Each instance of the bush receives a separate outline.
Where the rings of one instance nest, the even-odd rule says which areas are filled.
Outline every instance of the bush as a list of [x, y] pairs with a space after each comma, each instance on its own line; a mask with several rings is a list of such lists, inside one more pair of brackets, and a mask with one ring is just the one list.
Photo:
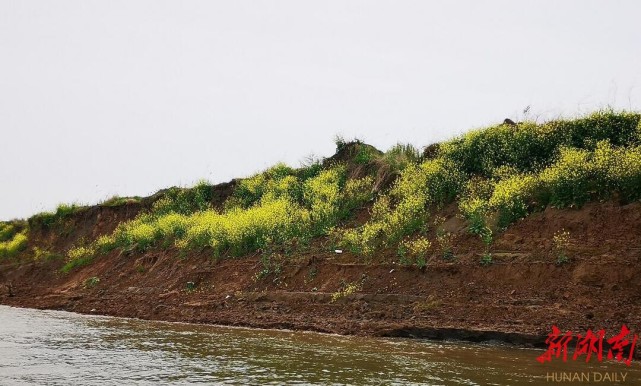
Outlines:
[[[208, 248], [216, 256], [223, 254], [236, 256], [259, 250], [287, 254], [299, 247], [307, 246], [313, 237], [331, 235], [332, 246], [340, 245], [355, 253], [367, 255], [381, 248], [399, 247], [399, 253], [409, 257], [413, 247], [402, 240], [421, 240], [429, 222], [429, 213], [457, 200], [459, 209], [468, 222], [469, 231], [480, 236], [485, 245], [485, 261], [491, 261], [490, 248], [494, 232], [546, 206], [567, 207], [582, 206], [586, 201], [607, 199], [615, 195], [625, 202], [641, 199], [641, 115], [637, 113], [621, 113], [605, 110], [578, 119], [553, 121], [541, 124], [526, 122], [516, 126], [500, 125], [473, 131], [431, 149], [421, 163], [419, 152], [411, 145], [398, 144], [384, 154], [360, 141], [346, 142], [338, 137], [336, 143], [340, 156], [323, 161], [311, 158], [299, 170], [280, 164], [240, 181], [221, 210], [211, 207], [213, 188], [204, 181], [189, 189], [171, 188], [145, 213], [128, 222], [120, 224], [112, 234], [101, 237], [88, 246], [71, 251], [69, 264], [90, 261], [91, 256], [118, 248], [143, 251], [158, 245], [174, 245], [178, 248]], [[340, 228], [341, 223], [356, 209], [373, 200], [370, 220], [353, 228]], [[445, 258], [453, 257], [453, 235], [437, 225], [435, 242]], [[44, 224], [55, 223], [74, 211], [74, 206], [60, 206], [55, 213], [33, 216]], [[0, 230], [0, 239], [14, 231], [3, 226]], [[361, 180], [347, 177], [367, 173]], [[335, 164], [340, 158], [346, 165]]]
[[76, 268], [87, 265], [92, 261], [96, 251], [93, 247], [81, 246], [73, 248], [68, 252], [67, 257], [67, 262], [61, 269], [62, 273], [67, 273]]
[[26, 247], [28, 240], [28, 238], [25, 230], [24, 232], [15, 234], [13, 236], [9, 241], [0, 242], [0, 258], [6, 258], [13, 257], [16, 255]]
[[637, 113], [619, 112], [604, 110], [579, 119], [553, 121], [538, 125], [527, 121], [517, 127], [499, 125], [467, 133], [460, 137], [440, 145], [440, 156], [455, 162], [464, 173], [491, 178], [494, 170], [501, 166], [509, 166], [521, 173], [535, 172], [553, 162], [560, 148], [565, 147], [594, 150], [596, 143], [606, 140], [615, 146], [640, 145], [639, 126], [641, 115]]
[[429, 240], [422, 236], [420, 236], [413, 240], [407, 239], [402, 241], [399, 245], [398, 250], [398, 254], [401, 259], [401, 264], [407, 265], [411, 264], [413, 260], [418, 268], [424, 268], [427, 264], [428, 254], [431, 248], [431, 244]]
[[18, 229], [13, 224], [7, 223], [0, 223], [0, 242], [4, 242], [12, 239], [18, 231]]
[[173, 241], [178, 248], [210, 248], [215, 256], [227, 253], [233, 256], [238, 256], [254, 251], [269, 248], [280, 248], [287, 251], [306, 245], [312, 237], [328, 234], [333, 227], [354, 209], [371, 199], [373, 178], [369, 177], [346, 182], [346, 167], [339, 165], [318, 172], [315, 176], [304, 179], [297, 177], [294, 170], [283, 165], [278, 165], [262, 173], [242, 181], [222, 213], [208, 206], [207, 185], [202, 184], [194, 188], [185, 190], [175, 190], [156, 203], [150, 212], [142, 214], [133, 220], [119, 225], [111, 235], [103, 236], [87, 247], [80, 247], [70, 251], [67, 269], [87, 263], [93, 255], [108, 252], [115, 248], [146, 250], [156, 245], [161, 241]]
[[481, 227], [484, 220], [493, 213], [497, 213], [497, 225], [502, 228], [526, 216], [534, 210], [544, 208], [549, 205], [560, 208], [569, 207], [580, 207], [588, 201], [598, 199], [607, 199], [616, 193], [623, 201], [630, 202], [641, 198], [641, 147], [617, 148], [607, 142], [601, 141], [596, 144], [593, 151], [570, 148], [561, 148], [557, 162], [537, 173], [513, 176], [495, 183], [489, 199], [475, 198], [464, 198], [460, 204], [461, 211], [471, 222], [471, 229]]
[[170, 188], [164, 192], [164, 197], [158, 200], [153, 204], [152, 209], [153, 213], [158, 214], [175, 213], [188, 214], [197, 211], [203, 211], [210, 208], [213, 197], [213, 186], [204, 180], [199, 182], [193, 188]]
[[526, 216], [530, 211], [532, 207], [531, 203], [538, 186], [538, 177], [529, 175], [518, 175], [499, 182], [495, 185], [493, 193], [487, 204], [488, 211], [493, 211], [498, 213], [498, 227], [505, 227], [517, 220]]
[[463, 177], [453, 164], [441, 159], [426, 161], [419, 165], [409, 165], [394, 184], [388, 195], [383, 195], [373, 204], [371, 221], [355, 229], [345, 231], [342, 241], [343, 245], [355, 253], [366, 254], [371, 254], [376, 248], [393, 245], [406, 236], [421, 229], [426, 223], [428, 206], [441, 206], [455, 198], [463, 181]]

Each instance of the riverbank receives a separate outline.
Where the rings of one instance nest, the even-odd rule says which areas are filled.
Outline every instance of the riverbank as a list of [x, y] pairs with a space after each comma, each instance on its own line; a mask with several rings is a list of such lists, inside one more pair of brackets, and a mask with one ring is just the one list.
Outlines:
[[[235, 259], [213, 259], [207, 250], [184, 253], [171, 247], [140, 252], [113, 251], [88, 265], [66, 274], [60, 272], [64, 259], [5, 261], [0, 268], [0, 283], [11, 284], [12, 297], [5, 288], [0, 294], [0, 303], [5, 305], [157, 320], [190, 322], [263, 328], [281, 328], [356, 335], [417, 337], [478, 341], [497, 340], [525, 346], [542, 346], [553, 324], [564, 330], [583, 333], [589, 328], [617, 332], [624, 323], [634, 332], [641, 328], [641, 307], [636, 300], [641, 287], [638, 277], [641, 251], [641, 203], [623, 205], [609, 202], [589, 204], [580, 209], [550, 209], [531, 215], [497, 237], [491, 265], [478, 264], [482, 249], [477, 239], [466, 232], [464, 223], [451, 216], [447, 227], [457, 236], [453, 261], [432, 258], [424, 269], [386, 262], [389, 251], [382, 251], [368, 261], [346, 252], [327, 251], [321, 244], [314, 245], [307, 251], [272, 264], [270, 271], [258, 255]], [[558, 265], [550, 241], [554, 229], [568, 229], [576, 241], [569, 248], [570, 262]], [[102, 212], [104, 218], [115, 215], [113, 207]], [[101, 220], [93, 224], [100, 229]]]
[[297, 169], [280, 163], [252, 176], [216, 185], [203, 181], [190, 188], [168, 188], [148, 197], [114, 197], [94, 206], [60, 205], [55, 211], [37, 214], [27, 219], [0, 223], [0, 304], [150, 319], [379, 336], [405, 336], [504, 341], [522, 345], [542, 345], [553, 326], [578, 334], [605, 329], [609, 337], [619, 332], [624, 324], [634, 332], [641, 330], [639, 263], [641, 259], [641, 113], [604, 111], [569, 120], [493, 125], [420, 150], [408, 144], [398, 144], [384, 152], [357, 140], [336, 139], [336, 152], [332, 156], [309, 161]]

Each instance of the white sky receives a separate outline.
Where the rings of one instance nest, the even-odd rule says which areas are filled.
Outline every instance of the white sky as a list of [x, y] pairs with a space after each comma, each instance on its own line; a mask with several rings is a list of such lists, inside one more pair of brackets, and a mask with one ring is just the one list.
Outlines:
[[540, 119], [581, 114], [606, 106], [638, 110], [641, 102], [641, 1], [344, 1], [68, 1], [0, 0], [0, 219], [29, 216], [63, 202], [94, 203], [114, 195], [147, 195], [171, 185], [190, 185], [203, 177], [215, 183], [250, 174], [282, 160], [294, 166], [309, 153], [327, 157], [334, 152], [333, 135], [356, 136], [384, 150], [399, 140], [421, 146], [509, 117], [519, 119], [526, 105]]

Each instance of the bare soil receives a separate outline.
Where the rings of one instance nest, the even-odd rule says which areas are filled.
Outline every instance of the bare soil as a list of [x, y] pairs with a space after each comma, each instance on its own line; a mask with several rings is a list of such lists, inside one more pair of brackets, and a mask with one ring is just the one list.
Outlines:
[[[43, 229], [32, 232], [29, 247], [20, 260], [0, 260], [0, 304], [15, 306], [160, 320], [316, 331], [343, 334], [465, 339], [474, 341], [497, 340], [523, 345], [542, 346], [553, 324], [576, 333], [605, 328], [611, 336], [625, 324], [634, 332], [641, 331], [640, 275], [641, 243], [641, 202], [623, 205], [613, 202], [589, 204], [580, 209], [550, 209], [534, 214], [496, 235], [492, 249], [493, 263], [485, 267], [479, 263], [484, 248], [478, 237], [469, 234], [453, 206], [441, 211], [447, 230], [452, 233], [454, 259], [446, 260], [436, 248], [425, 269], [400, 265], [394, 251], [384, 250], [369, 258], [331, 251], [325, 240], [316, 240], [308, 251], [283, 258], [269, 274], [259, 275], [263, 267], [258, 254], [238, 259], [213, 259], [207, 250], [184, 253], [171, 248], [152, 250], [144, 253], [116, 251], [98, 258], [90, 265], [66, 274], [59, 272], [65, 260], [34, 261], [30, 256], [33, 247], [62, 252], [83, 237], [92, 239], [113, 230], [117, 223], [134, 217], [141, 208], [133, 205], [92, 209], [76, 216], [66, 225], [67, 232]], [[569, 263], [558, 265], [552, 240], [555, 233], [562, 229], [570, 232]], [[100, 279], [93, 287], [88, 279], [94, 277]]]

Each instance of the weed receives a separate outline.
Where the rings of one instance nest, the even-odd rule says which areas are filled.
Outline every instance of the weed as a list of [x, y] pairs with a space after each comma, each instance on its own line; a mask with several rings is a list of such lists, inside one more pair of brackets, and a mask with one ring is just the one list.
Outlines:
[[336, 153], [338, 153], [344, 149], [347, 144], [343, 136], [339, 135], [335, 135], [334, 140], [334, 142], [336, 146]]
[[414, 304], [413, 309], [414, 313], [424, 313], [432, 311], [439, 308], [442, 304], [442, 300], [438, 299], [433, 295], [429, 295], [424, 301], [419, 301]]
[[314, 280], [316, 277], [318, 273], [318, 268], [315, 266], [317, 265], [313, 265], [309, 267], [307, 274], [306, 282], [310, 282]]
[[553, 246], [555, 253], [557, 257], [557, 264], [561, 265], [569, 262], [569, 256], [568, 258], [567, 250], [570, 244], [570, 232], [563, 230], [557, 231], [553, 237]]
[[274, 282], [278, 282], [283, 269], [282, 262], [282, 257], [278, 255], [274, 254], [263, 254], [261, 257], [261, 268], [255, 276], [254, 279], [259, 280], [263, 279], [271, 275], [275, 276]]
[[383, 161], [390, 166], [390, 169], [394, 171], [401, 171], [411, 164], [417, 164], [419, 161], [421, 156], [419, 150], [410, 144], [406, 144], [398, 143], [388, 150], [383, 156]]
[[399, 257], [399, 263], [404, 266], [408, 266], [412, 264], [412, 262], [409, 256], [408, 246], [404, 243], [400, 243], [397, 249], [397, 254]]
[[488, 266], [492, 264], [493, 263], [493, 259], [491, 253], [487, 252], [485, 252], [481, 258], [480, 263], [484, 266]]
[[454, 252], [452, 244], [453, 237], [452, 233], [446, 231], [442, 228], [438, 228], [436, 231], [436, 242], [438, 243], [441, 254], [444, 260], [452, 260], [454, 257]]
[[33, 250], [33, 259], [39, 261], [43, 261], [41, 260], [47, 261], [56, 260], [64, 258], [64, 256], [58, 253], [53, 252], [45, 249], [42, 249], [38, 247], [34, 247]]
[[0, 223], [0, 242], [5, 242], [11, 240], [15, 235], [18, 231], [16, 227], [12, 224], [8, 223]]
[[28, 241], [27, 230], [22, 232], [13, 234], [13, 236], [9, 241], [0, 242], [0, 258], [8, 258], [16, 256], [20, 252], [26, 247]]
[[355, 162], [359, 164], [367, 164], [372, 161], [373, 161], [376, 155], [375, 150], [371, 147], [366, 145], [362, 145], [358, 147], [358, 151], [354, 159]]
[[80, 267], [85, 266], [91, 263], [95, 254], [95, 249], [90, 246], [80, 246], [70, 250], [67, 254], [67, 262], [61, 269], [62, 273], [67, 273], [71, 271], [76, 268]]
[[[526, 122], [515, 127], [500, 125], [472, 131], [437, 146], [422, 160], [411, 145], [397, 145], [384, 154], [358, 140], [347, 143], [343, 138], [336, 137], [337, 151], [350, 150], [344, 165], [311, 158], [299, 170], [280, 164], [239, 182], [221, 210], [211, 207], [213, 187], [204, 181], [189, 189], [172, 188], [166, 191], [150, 210], [127, 222], [120, 224], [113, 233], [102, 237], [88, 245], [72, 249], [66, 268], [89, 263], [94, 255], [103, 254], [115, 249], [144, 251], [154, 247], [175, 245], [183, 253], [189, 249], [206, 249], [216, 256], [239, 256], [271, 246], [273, 253], [290, 255], [309, 246], [312, 238], [330, 235], [331, 244], [361, 255], [370, 256], [379, 248], [398, 248], [399, 256], [407, 264], [427, 265], [427, 254], [413, 254], [408, 245], [402, 247], [403, 240], [411, 240], [422, 234], [431, 220], [429, 214], [456, 200], [462, 213], [468, 222], [468, 230], [480, 237], [485, 245], [485, 255], [491, 258], [490, 249], [495, 232], [546, 206], [565, 207], [579, 206], [590, 200], [617, 197], [625, 203], [641, 199], [641, 114], [604, 110], [578, 119], [553, 121], [541, 124]], [[29, 220], [30, 225], [59, 223], [80, 208], [75, 206], [60, 206], [55, 213], [37, 215]], [[441, 226], [437, 226], [435, 243], [444, 258], [453, 258], [453, 236]], [[343, 221], [357, 209], [372, 201], [371, 219], [354, 227], [345, 227]], [[7, 243], [13, 242], [19, 233], [3, 225], [0, 229], [1, 244], [0, 253], [7, 254]], [[399, 176], [392, 182], [378, 185], [370, 168], [385, 168], [387, 175]], [[371, 174], [363, 179], [348, 178], [355, 170]]]
[[422, 269], [426, 267], [427, 263], [427, 256], [431, 247], [430, 241], [427, 238], [420, 236], [413, 240], [407, 239], [400, 242], [398, 248], [399, 262], [403, 265], [411, 265], [413, 260], [418, 268]]
[[84, 287], [87, 288], [92, 288], [99, 284], [100, 280], [98, 277], [94, 276], [89, 278], [84, 281]]
[[332, 294], [331, 301], [332, 303], [335, 302], [341, 298], [348, 296], [360, 290], [362, 286], [362, 283], [358, 282], [353, 282], [355, 283], [350, 283], [342, 285], [340, 290]]

